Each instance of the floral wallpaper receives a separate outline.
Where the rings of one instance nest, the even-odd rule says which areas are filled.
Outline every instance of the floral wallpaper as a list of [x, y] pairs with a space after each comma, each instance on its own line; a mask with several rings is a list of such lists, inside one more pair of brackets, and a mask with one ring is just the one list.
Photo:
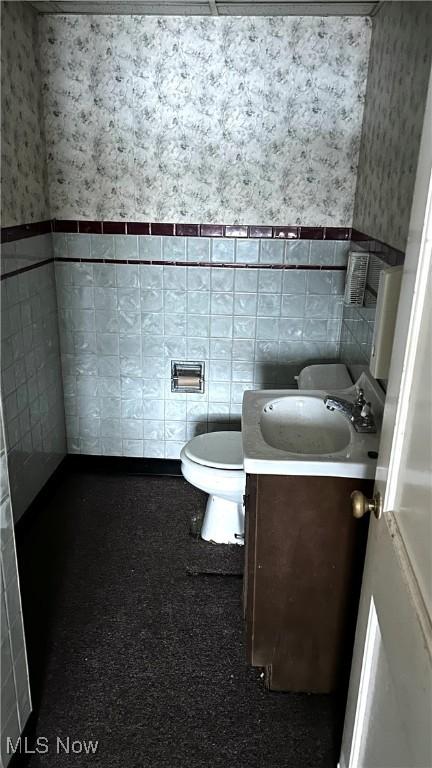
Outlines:
[[268, 224], [274, 222], [322, 226], [351, 226], [370, 39], [370, 21], [364, 18], [346, 17], [201, 18], [195, 17], [92, 16], [41, 16], [40, 27], [45, 126], [48, 148], [48, 171], [51, 214], [59, 218], [114, 219]]
[[354, 217], [354, 227], [398, 249], [405, 250], [422, 128], [427, 89], [430, 72], [432, 48], [432, 4], [428, 2], [384, 2], [374, 20], [363, 130], [360, 155]]
[[2, 227], [49, 219], [46, 171], [46, 163], [41, 102], [41, 85], [38, 58], [37, 15], [27, 2], [6, 2], [1, 4], [1, 163], [2, 198], [1, 211]]

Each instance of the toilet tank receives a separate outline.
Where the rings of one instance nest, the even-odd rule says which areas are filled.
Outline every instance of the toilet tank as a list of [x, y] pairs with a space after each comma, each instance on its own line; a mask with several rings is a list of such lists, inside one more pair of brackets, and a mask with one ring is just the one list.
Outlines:
[[298, 387], [301, 390], [332, 390], [345, 389], [353, 385], [352, 380], [347, 368], [344, 364], [318, 364], [308, 366], [302, 369], [297, 379]]

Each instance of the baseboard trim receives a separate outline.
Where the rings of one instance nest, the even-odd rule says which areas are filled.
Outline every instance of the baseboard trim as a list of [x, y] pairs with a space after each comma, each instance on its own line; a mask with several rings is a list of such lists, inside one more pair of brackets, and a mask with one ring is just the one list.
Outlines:
[[180, 460], [172, 459], [129, 457], [106, 456], [79, 454], [69, 454], [67, 457], [67, 468], [73, 471], [92, 472], [107, 474], [154, 475], [167, 476], [181, 476], [181, 464]]
[[22, 533], [28, 526], [31, 520], [33, 520], [38, 512], [44, 504], [47, 498], [52, 494], [54, 489], [64, 476], [68, 462], [68, 456], [65, 456], [60, 462], [49, 478], [27, 508], [22, 514], [15, 524], [15, 533], [17, 537], [22, 535]]
[[38, 511], [43, 507], [48, 496], [52, 494], [55, 487], [64, 476], [65, 472], [70, 471], [106, 474], [112, 475], [120, 474], [156, 476], [181, 476], [181, 460], [169, 459], [107, 456], [76, 454], [68, 454], [62, 460], [40, 491], [15, 524], [15, 533], [18, 538], [23, 535], [31, 523], [36, 519]]

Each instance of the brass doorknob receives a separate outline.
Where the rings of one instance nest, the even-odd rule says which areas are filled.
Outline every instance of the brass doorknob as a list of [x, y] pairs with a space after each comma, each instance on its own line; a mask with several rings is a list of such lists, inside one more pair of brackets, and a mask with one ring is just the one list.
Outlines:
[[352, 509], [354, 518], [361, 518], [368, 512], [372, 512], [378, 520], [381, 514], [382, 504], [381, 496], [378, 492], [372, 499], [367, 499], [362, 492], [356, 490], [351, 493]]

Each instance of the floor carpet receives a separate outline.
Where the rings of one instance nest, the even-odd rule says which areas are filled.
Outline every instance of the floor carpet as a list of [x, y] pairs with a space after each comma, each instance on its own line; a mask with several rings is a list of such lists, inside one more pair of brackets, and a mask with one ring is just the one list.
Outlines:
[[[49, 753], [30, 756], [21, 762], [30, 768], [72, 768], [86, 766], [115, 768], [325, 768], [336, 765], [334, 701], [328, 696], [270, 693], [264, 688], [261, 672], [245, 663], [241, 599], [241, 548], [205, 544], [191, 535], [191, 521], [202, 515], [206, 497], [180, 478], [87, 474], [67, 471], [38, 512], [18, 533], [18, 550], [34, 703], [33, 736], [48, 737]], [[95, 755], [56, 753], [56, 737], [66, 740], [98, 740]]]

